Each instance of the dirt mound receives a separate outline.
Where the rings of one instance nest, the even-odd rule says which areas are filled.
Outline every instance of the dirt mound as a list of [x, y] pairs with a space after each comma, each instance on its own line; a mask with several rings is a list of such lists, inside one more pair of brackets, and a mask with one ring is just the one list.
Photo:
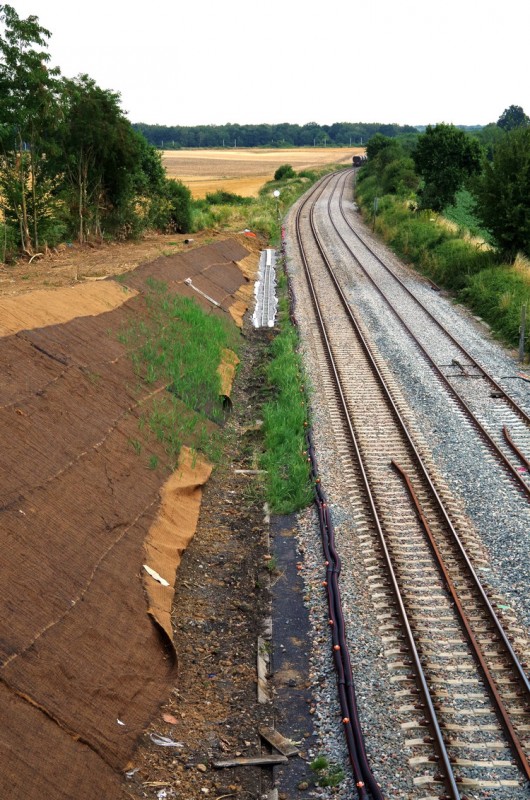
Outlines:
[[[56, 800], [109, 800], [126, 796], [118, 773], [126, 767], [138, 737], [168, 690], [175, 667], [175, 657], [159, 628], [148, 618], [144, 587], [145, 541], [156, 518], [161, 519], [160, 494], [167, 481], [163, 447], [139, 425], [140, 417], [166, 387], [160, 383], [141, 388], [118, 333], [146, 313], [144, 292], [151, 279], [163, 281], [171, 290], [189, 294], [214, 314], [229, 314], [246, 279], [236, 262], [250, 254], [239, 242], [223, 242], [182, 255], [159, 259], [125, 275], [125, 283], [135, 290], [122, 305], [99, 315], [73, 319], [62, 324], [24, 331], [0, 339], [0, 357], [4, 366], [0, 388], [0, 466], [5, 480], [1, 507], [0, 621], [0, 795], [8, 800], [51, 798]], [[206, 469], [187, 484], [197, 500], [197, 486], [208, 477]], [[183, 281], [188, 277], [205, 291], [202, 295]], [[147, 453], [154, 455], [157, 466], [149, 468]], [[173, 543], [173, 565], [181, 545]], [[191, 510], [185, 538], [196, 513]], [[218, 306], [205, 298], [214, 294]]]

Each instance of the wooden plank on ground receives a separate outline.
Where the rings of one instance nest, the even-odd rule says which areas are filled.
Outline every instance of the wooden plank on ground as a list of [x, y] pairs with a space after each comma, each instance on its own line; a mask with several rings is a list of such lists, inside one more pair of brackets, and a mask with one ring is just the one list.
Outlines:
[[286, 738], [275, 729], [268, 727], [259, 727], [259, 735], [277, 750], [284, 755], [288, 757], [297, 754], [299, 751], [298, 747], [292, 743], [290, 739]]
[[288, 757], [281, 755], [277, 755], [275, 756], [242, 757], [226, 760], [213, 762], [213, 767], [220, 769], [221, 768], [225, 768], [241, 766], [273, 766], [279, 764], [284, 764], [288, 762]]

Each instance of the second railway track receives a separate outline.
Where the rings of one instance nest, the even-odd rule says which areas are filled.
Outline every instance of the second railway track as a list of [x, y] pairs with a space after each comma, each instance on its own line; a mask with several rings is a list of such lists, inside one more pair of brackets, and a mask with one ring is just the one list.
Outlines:
[[[334, 437], [340, 446], [343, 478], [352, 506], [352, 532], [362, 553], [364, 582], [389, 670], [389, 682], [397, 702], [396, 724], [408, 748], [409, 787], [404, 794], [387, 794], [387, 798], [487, 797], [494, 788], [496, 797], [512, 797], [523, 791], [528, 777], [528, 682], [521, 664], [524, 641], [506, 633], [471, 563], [481, 548], [466, 531], [466, 523], [423, 443], [407, 411], [406, 404], [385, 364], [373, 347], [339, 286], [314, 221], [315, 203], [326, 204], [340, 178], [336, 176], [326, 179], [314, 193], [299, 205], [296, 221], [299, 257], [303, 267], [296, 279], [300, 303], [313, 308], [312, 337], [313, 367], [319, 370]], [[474, 549], [470, 559], [461, 541]]]

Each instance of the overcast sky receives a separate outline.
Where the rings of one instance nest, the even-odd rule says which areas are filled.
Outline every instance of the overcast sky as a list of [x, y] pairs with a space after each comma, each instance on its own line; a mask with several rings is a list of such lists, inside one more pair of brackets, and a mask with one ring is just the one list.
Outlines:
[[91, 0], [85, 4], [62, 0], [10, 0], [21, 18], [33, 14], [52, 34], [49, 44], [52, 61], [68, 77], [87, 72], [101, 87], [121, 92], [123, 107], [132, 122], [187, 125], [237, 123], [317, 122], [324, 125], [342, 121], [382, 122], [418, 125], [430, 123], [483, 124], [496, 120], [508, 105], [520, 105], [530, 115], [530, 80], [529, 59], [530, 3], [526, 0], [444, 0], [378, 0], [357, 5], [350, 0], [315, 0], [312, 4], [290, 0], [185, 0], [128, 0]]

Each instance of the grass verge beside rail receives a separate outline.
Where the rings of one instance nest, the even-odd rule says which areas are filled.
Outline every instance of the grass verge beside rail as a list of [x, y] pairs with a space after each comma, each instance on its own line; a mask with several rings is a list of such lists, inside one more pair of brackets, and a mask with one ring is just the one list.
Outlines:
[[[281, 234], [281, 218], [290, 206], [315, 182], [324, 175], [337, 170], [348, 168], [344, 165], [329, 165], [325, 167], [313, 170], [303, 170], [294, 177], [270, 181], [261, 188], [257, 197], [248, 198], [222, 191], [211, 193], [203, 199], [194, 201], [192, 212], [192, 231], [211, 228], [228, 232], [236, 232], [246, 228], [264, 237], [272, 246], [279, 245]], [[273, 192], [279, 190], [279, 197], [274, 197]]]
[[265, 452], [261, 456], [261, 467], [266, 470], [265, 493], [271, 510], [275, 513], [291, 513], [312, 503], [312, 496], [306, 447], [306, 431], [308, 419], [308, 409], [304, 385], [302, 361], [298, 349], [298, 333], [288, 317], [287, 279], [284, 272], [278, 271], [279, 308], [278, 319], [279, 331], [272, 341], [269, 348], [271, 360], [266, 367], [266, 379], [273, 392], [273, 397], [265, 403], [262, 410], [264, 423], [263, 427]]
[[[437, 215], [429, 211], [412, 211], [405, 200], [387, 194], [379, 199], [377, 217], [373, 217], [373, 180], [357, 181], [356, 198], [365, 219], [399, 256], [440, 285], [456, 293], [456, 297], [488, 323], [494, 335], [512, 347], [518, 347], [522, 305], [530, 308], [530, 265], [527, 259], [518, 257], [513, 264], [503, 264], [496, 252], [489, 247], [474, 243], [457, 231], [451, 231], [438, 222]], [[527, 333], [526, 354], [529, 349]]]

